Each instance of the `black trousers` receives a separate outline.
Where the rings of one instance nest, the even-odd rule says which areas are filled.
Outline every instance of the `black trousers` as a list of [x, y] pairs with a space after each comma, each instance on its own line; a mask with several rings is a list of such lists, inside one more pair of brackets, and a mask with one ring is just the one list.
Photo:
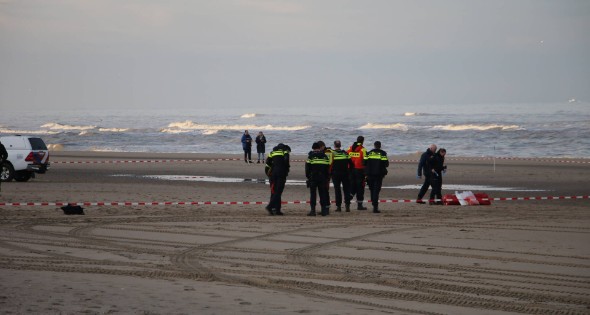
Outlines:
[[319, 193], [320, 205], [322, 209], [323, 209], [328, 207], [330, 203], [328, 195], [328, 189], [327, 189], [329, 181], [327, 180], [310, 180], [310, 205], [313, 210], [316, 206], [316, 198]]
[[373, 207], [377, 208], [378, 207], [379, 199], [379, 194], [382, 187], [382, 185], [383, 177], [379, 176], [368, 176], [367, 181], [369, 188], [371, 196], [371, 200]]
[[286, 177], [278, 176], [271, 176], [270, 181], [271, 195], [269, 203], [268, 208], [273, 209], [277, 211], [281, 211], [282, 198], [282, 194], [284, 190], [286, 181]]
[[419, 192], [418, 197], [417, 199], [420, 200], [422, 199], [428, 190], [431, 184], [431, 176], [427, 176], [425, 175], [424, 177], [425, 179], [423, 184]]
[[351, 196], [350, 191], [350, 178], [349, 174], [332, 174], [332, 181], [334, 186], [335, 194], [335, 200], [337, 206], [341, 206], [342, 202], [342, 193], [344, 193], [344, 201], [346, 205], [350, 205]]
[[356, 199], [358, 203], [364, 201], [365, 174], [363, 169], [353, 169], [351, 173], [351, 197], [355, 195], [356, 195]]
[[251, 159], [251, 148], [246, 148], [248, 149], [244, 149], [244, 160], [246, 161], [250, 161]]
[[432, 188], [430, 196], [430, 201], [434, 201], [434, 199], [440, 199], [437, 201], [442, 201], [442, 178], [433, 176], [431, 180], [431, 184]]

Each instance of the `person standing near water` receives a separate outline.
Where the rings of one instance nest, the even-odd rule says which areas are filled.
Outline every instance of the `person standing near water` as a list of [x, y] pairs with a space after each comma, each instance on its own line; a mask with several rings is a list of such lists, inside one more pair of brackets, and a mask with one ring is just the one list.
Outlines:
[[252, 163], [251, 156], [252, 138], [249, 134], [248, 130], [245, 130], [241, 140], [244, 152], [244, 159], [246, 163]]
[[266, 208], [270, 216], [271, 215], [284, 215], [281, 211], [282, 199], [282, 195], [290, 168], [289, 157], [290, 147], [280, 142], [269, 154], [266, 161], [265, 172], [269, 179], [271, 194], [270, 201]]
[[258, 158], [257, 163], [258, 164], [262, 161], [264, 164], [265, 156], [265, 143], [267, 142], [265, 137], [262, 131], [261, 130], [255, 140], [256, 144]]

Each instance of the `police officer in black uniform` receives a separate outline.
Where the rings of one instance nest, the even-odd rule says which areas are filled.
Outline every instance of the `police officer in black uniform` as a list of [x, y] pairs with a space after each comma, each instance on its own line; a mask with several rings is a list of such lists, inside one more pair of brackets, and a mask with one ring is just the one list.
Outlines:
[[281, 199], [290, 167], [289, 159], [290, 147], [281, 143], [280, 143], [268, 154], [265, 167], [265, 172], [269, 178], [271, 193], [269, 204], [267, 205], [266, 209], [270, 215], [283, 215], [281, 208], [282, 201]]
[[371, 195], [371, 199], [373, 207], [373, 213], [380, 213], [378, 208], [379, 200], [379, 195], [382, 185], [383, 178], [388, 174], [387, 167], [389, 166], [389, 162], [386, 151], [381, 150], [381, 141], [375, 141], [373, 150], [369, 151], [365, 159], [365, 173], [367, 177], [367, 181]]
[[309, 152], [305, 167], [305, 174], [307, 179], [307, 183], [310, 190], [310, 203], [311, 209], [307, 216], [316, 216], [316, 191], [319, 195], [321, 210], [321, 215], [325, 216], [329, 214], [328, 209], [330, 203], [327, 190], [330, 176], [329, 171], [330, 161], [328, 156], [321, 150], [321, 145], [315, 141], [312, 146], [312, 151]]
[[351, 195], [350, 192], [350, 170], [354, 167], [350, 158], [347, 152], [341, 149], [341, 141], [337, 140], [334, 143], [334, 150], [332, 150], [332, 159], [333, 157], [331, 173], [332, 181], [334, 186], [336, 202], [337, 207], [335, 211], [340, 212], [342, 203], [342, 193], [344, 193], [344, 200], [346, 212], [350, 212]]

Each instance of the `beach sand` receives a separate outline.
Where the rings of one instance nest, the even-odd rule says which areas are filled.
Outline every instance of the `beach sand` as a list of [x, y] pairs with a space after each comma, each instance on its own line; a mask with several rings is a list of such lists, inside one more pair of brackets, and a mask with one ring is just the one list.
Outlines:
[[[389, 202], [380, 204], [381, 215], [370, 211], [332, 212], [329, 216], [307, 217], [308, 204], [284, 204], [284, 216], [268, 216], [263, 205], [226, 205], [84, 206], [85, 215], [65, 215], [58, 206], [0, 206], [0, 314], [454, 314], [590, 314], [590, 199], [566, 200], [494, 201], [491, 206], [438, 206]], [[264, 183], [263, 164], [246, 164], [237, 156], [220, 156], [208, 154], [160, 154], [140, 153], [52, 152], [52, 170], [28, 182], [2, 183], [0, 202], [114, 202], [269, 201], [269, 186]], [[442, 194], [455, 192], [444, 188], [453, 185], [481, 185], [504, 188], [487, 192], [491, 197], [588, 196], [590, 165], [586, 160], [495, 160], [495, 168], [491, 159], [450, 157]], [[417, 155], [395, 157], [381, 193], [381, 199], [415, 199], [421, 181], [415, 178]], [[308, 193], [304, 185], [286, 185], [283, 201], [308, 201]], [[211, 182], [161, 179], [168, 175], [246, 179], [234, 182]], [[289, 179], [304, 181], [303, 157], [294, 155]], [[390, 188], [415, 184], [415, 189]], [[153, 164], [137, 160], [160, 160]]]

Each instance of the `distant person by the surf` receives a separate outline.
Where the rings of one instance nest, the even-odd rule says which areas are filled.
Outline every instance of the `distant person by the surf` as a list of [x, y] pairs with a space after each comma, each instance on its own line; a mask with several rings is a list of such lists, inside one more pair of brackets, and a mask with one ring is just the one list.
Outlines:
[[[0, 142], [0, 170], [2, 170], [4, 161], [6, 161], [8, 157], [8, 154], [6, 150], [4, 145]], [[0, 180], [0, 193], [1, 191], [1, 178]]]
[[244, 152], [244, 159], [246, 163], [252, 163], [251, 156], [252, 141], [252, 137], [249, 134], [248, 130], [245, 130], [241, 140]]
[[365, 148], [363, 147], [364, 137], [362, 136], [358, 136], [356, 141], [347, 151], [351, 159], [353, 164], [353, 168], [351, 172], [351, 197], [356, 195], [357, 205], [357, 210], [367, 210], [367, 208], [363, 206], [364, 196], [364, 190], [366, 182], [365, 178], [364, 167], [364, 160], [367, 153]]
[[421, 179], [424, 174], [424, 182], [419, 192], [416, 202], [422, 204], [426, 203], [422, 199], [428, 190], [431, 184], [432, 166], [433, 159], [437, 149], [437, 147], [435, 144], [431, 144], [427, 150], [421, 155], [418, 165], [417, 174], [417, 179]]
[[269, 154], [266, 161], [265, 172], [269, 179], [270, 184], [271, 194], [269, 203], [266, 207], [266, 209], [270, 215], [283, 215], [281, 210], [282, 200], [282, 195], [290, 168], [289, 157], [290, 151], [290, 147], [281, 143], [279, 143]]
[[365, 160], [365, 173], [367, 177], [367, 181], [371, 195], [371, 200], [373, 207], [373, 213], [380, 213], [378, 208], [379, 200], [379, 194], [382, 186], [383, 178], [388, 174], [387, 167], [389, 166], [389, 162], [386, 151], [381, 150], [381, 141], [374, 141], [374, 149], [368, 152]]
[[257, 144], [256, 148], [257, 148], [258, 159], [257, 164], [258, 164], [262, 161], [264, 164], [265, 156], [265, 149], [266, 139], [262, 131], [261, 130], [255, 140], [256, 144]]
[[445, 162], [446, 149], [442, 148], [437, 151], [437, 153], [433, 155], [431, 173], [432, 174], [430, 178], [432, 187], [429, 202], [430, 205], [436, 204], [437, 205], [442, 205], [442, 187], [443, 173], [445, 173], [447, 168]]

